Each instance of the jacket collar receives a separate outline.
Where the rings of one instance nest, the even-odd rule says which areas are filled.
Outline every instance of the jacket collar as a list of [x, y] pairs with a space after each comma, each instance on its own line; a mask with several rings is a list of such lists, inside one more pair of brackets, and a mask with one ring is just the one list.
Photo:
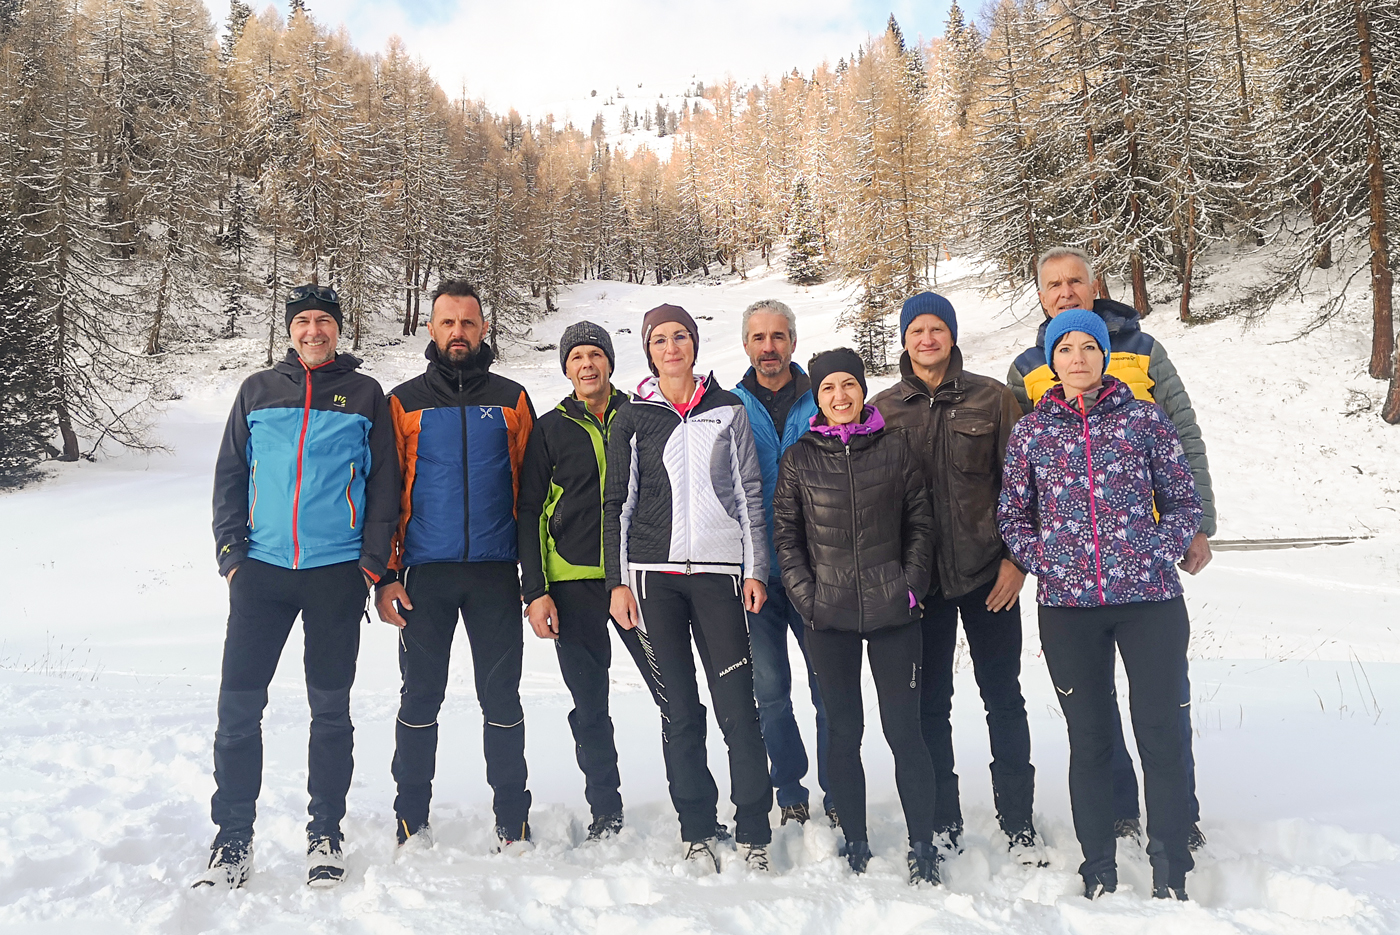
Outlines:
[[[659, 377], [653, 375], [648, 377], [639, 383], [634, 394], [634, 402], [654, 404], [663, 406], [675, 412], [675, 407], [666, 399], [659, 386]], [[699, 405], [714, 379], [713, 372], [703, 377], [696, 375], [696, 388], [689, 411], [694, 411]]]
[[1134, 400], [1133, 390], [1122, 381], [1111, 375], [1103, 376], [1103, 387], [1096, 401], [1088, 407], [1088, 414], [1081, 413], [1076, 400], [1067, 400], [1063, 383], [1057, 383], [1046, 391], [1036, 409], [1041, 410], [1056, 418], [1082, 418], [1101, 415], [1116, 410]]
[[[1134, 307], [1114, 300], [1099, 298], [1094, 301], [1092, 311], [1103, 319], [1110, 335], [1110, 344], [1114, 336], [1140, 331], [1141, 317]], [[1039, 326], [1036, 343], [1037, 347], [1044, 349], [1046, 330], [1051, 319], [1047, 315]]]
[[430, 340], [423, 355], [429, 362], [427, 373], [430, 380], [438, 381], [449, 391], [459, 393], [478, 389], [484, 385], [489, 375], [489, 367], [495, 361], [494, 352], [490, 345], [483, 342], [475, 353], [460, 365], [456, 365], [441, 355], [435, 342]]
[[[595, 422], [600, 421], [575, 394], [571, 393], [563, 399], [556, 407], [570, 417], [576, 420], [591, 420]], [[605, 424], [627, 398], [625, 393], [610, 385], [610, 395], [608, 404], [601, 420]]]
[[884, 429], [886, 424], [881, 412], [871, 405], [865, 405], [858, 421], [841, 425], [833, 425], [828, 422], [824, 414], [820, 412], [810, 418], [811, 431], [821, 436], [838, 440], [841, 444], [849, 444], [853, 437], [878, 433]]
[[903, 352], [900, 359], [900, 369], [902, 380], [900, 386], [905, 402], [911, 402], [920, 395], [935, 401], [960, 401], [965, 394], [962, 378], [963, 374], [963, 359], [960, 348], [955, 344], [951, 352], [943, 381], [938, 387], [931, 390], [925, 382], [915, 374], [908, 352]]
[[[810, 379], [806, 372], [795, 362], [790, 362], [789, 367], [794, 381], [787, 385], [793, 387], [797, 399], [812, 389]], [[757, 398], [758, 392], [761, 387], [757, 380], [756, 370], [751, 365], [740, 382], [740, 386], [748, 391]]]

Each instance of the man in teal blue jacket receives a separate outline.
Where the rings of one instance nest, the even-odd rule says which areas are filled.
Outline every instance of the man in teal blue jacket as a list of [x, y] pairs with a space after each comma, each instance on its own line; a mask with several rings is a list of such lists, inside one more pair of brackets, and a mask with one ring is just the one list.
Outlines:
[[[763, 737], [770, 761], [771, 777], [784, 824], [791, 819], [803, 824], [810, 815], [808, 791], [801, 781], [808, 771], [808, 759], [793, 712], [791, 698], [792, 676], [789, 662], [787, 633], [790, 629], [805, 653], [803, 621], [786, 596], [776, 555], [771, 554], [774, 490], [781, 455], [810, 429], [810, 418], [818, 412], [806, 373], [791, 360], [796, 346], [796, 316], [785, 303], [768, 299], [749, 306], [742, 315], [742, 340], [752, 365], [734, 391], [746, 406], [762, 471], [762, 488], [770, 551], [768, 599], [758, 614], [748, 614], [755, 689]], [[816, 712], [818, 780], [825, 794], [824, 809], [829, 815], [833, 809], [826, 777], [826, 713], [809, 662], [806, 670]]]

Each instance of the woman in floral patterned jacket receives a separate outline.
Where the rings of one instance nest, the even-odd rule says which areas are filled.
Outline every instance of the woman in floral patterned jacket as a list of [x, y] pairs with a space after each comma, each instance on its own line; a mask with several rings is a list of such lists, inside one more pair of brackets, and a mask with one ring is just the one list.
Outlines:
[[1052, 319], [1045, 338], [1052, 366], [1061, 380], [1014, 429], [1008, 447], [998, 516], [1000, 531], [1016, 561], [1038, 577], [1040, 640], [1067, 724], [1071, 749], [1069, 781], [1075, 829], [1085, 858], [1080, 868], [1088, 898], [1117, 888], [1111, 769], [1113, 734], [1115, 645], [1122, 655], [1129, 682], [1132, 720], [1145, 775], [1150, 857], [1154, 897], [1186, 899], [1184, 876], [1194, 865], [1188, 848], [1180, 689], [1185, 677], [1189, 623], [1176, 568], [1201, 521], [1202, 509], [1185, 453], [1172, 422], [1155, 403], [1137, 400], [1125, 384], [1104, 372], [1112, 350], [1103, 320], [1089, 311], [1069, 310]]

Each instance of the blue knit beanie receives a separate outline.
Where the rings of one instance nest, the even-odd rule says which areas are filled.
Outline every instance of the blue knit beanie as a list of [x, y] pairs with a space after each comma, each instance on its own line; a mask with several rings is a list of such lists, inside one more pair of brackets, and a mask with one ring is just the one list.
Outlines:
[[958, 331], [956, 315], [953, 307], [947, 299], [933, 292], [923, 292], [906, 299], [902, 306], [900, 316], [900, 339], [902, 345], [907, 330], [914, 320], [921, 315], [928, 314], [935, 315], [943, 321], [949, 330], [956, 345]]
[[1055, 316], [1047, 324], [1044, 344], [1047, 361], [1054, 372], [1054, 350], [1066, 334], [1077, 331], [1090, 335], [1096, 340], [1104, 354], [1104, 368], [1106, 373], [1111, 353], [1111, 349], [1108, 330], [1103, 318], [1091, 311], [1080, 309], [1068, 309]]

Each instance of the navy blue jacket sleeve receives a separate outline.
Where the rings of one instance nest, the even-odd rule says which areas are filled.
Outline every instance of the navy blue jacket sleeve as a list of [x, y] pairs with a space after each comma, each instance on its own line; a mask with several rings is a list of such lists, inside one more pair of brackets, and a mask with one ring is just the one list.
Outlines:
[[216, 461], [213, 494], [213, 529], [219, 574], [224, 577], [247, 557], [249, 534], [247, 523], [249, 510], [248, 497], [249, 488], [247, 450], [250, 432], [247, 420], [247, 383], [238, 393], [228, 419]]
[[396, 440], [389, 405], [383, 393], [376, 390], [372, 423], [368, 440], [371, 458], [371, 467], [366, 486], [366, 520], [364, 525], [360, 567], [378, 581], [386, 575], [391, 549], [391, 543], [398, 524], [401, 500], [401, 477]]

